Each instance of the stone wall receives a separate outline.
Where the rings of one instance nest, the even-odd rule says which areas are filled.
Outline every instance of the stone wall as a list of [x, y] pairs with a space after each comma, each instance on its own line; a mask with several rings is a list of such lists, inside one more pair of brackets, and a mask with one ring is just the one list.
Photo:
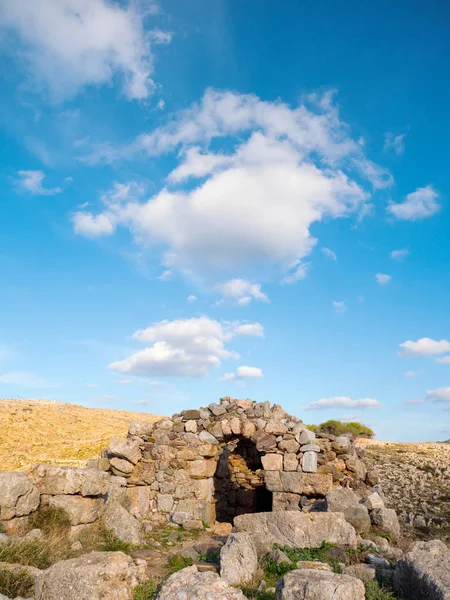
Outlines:
[[[20, 473], [0, 473], [0, 518], [6, 530], [15, 533], [26, 530], [29, 515], [41, 505], [61, 506], [68, 512], [74, 531], [95, 521], [101, 517], [112, 522], [118, 505], [126, 510], [132, 520], [150, 527], [171, 521], [190, 527], [201, 527], [202, 523], [232, 522], [234, 516], [246, 513], [289, 510], [306, 511], [323, 510], [324, 496], [336, 486], [352, 487], [361, 495], [376, 482], [367, 471], [362, 450], [356, 448], [349, 438], [313, 434], [298, 418], [287, 414], [281, 406], [244, 400], [235, 400], [228, 397], [199, 410], [187, 410], [152, 424], [131, 423], [127, 438], [113, 438], [100, 458], [89, 461], [86, 469], [38, 465], [27, 475]], [[134, 521], [127, 520], [134, 532]]]

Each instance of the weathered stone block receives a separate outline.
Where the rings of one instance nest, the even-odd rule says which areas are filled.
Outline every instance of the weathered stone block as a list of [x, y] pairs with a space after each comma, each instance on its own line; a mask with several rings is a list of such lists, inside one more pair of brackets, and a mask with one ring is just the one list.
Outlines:
[[59, 507], [65, 510], [69, 516], [71, 525], [78, 525], [92, 523], [98, 519], [105, 504], [103, 498], [92, 498], [75, 495], [56, 495], [50, 497], [48, 501], [49, 506], [54, 507]]
[[279, 511], [284, 511], [301, 510], [300, 503], [301, 496], [299, 494], [295, 494], [282, 492], [273, 492], [273, 504], [272, 509], [274, 512]]
[[215, 460], [211, 459], [204, 459], [202, 460], [195, 460], [188, 463], [187, 470], [192, 478], [206, 478], [213, 477], [216, 469], [217, 464]]
[[317, 473], [317, 456], [316, 452], [308, 451], [303, 454], [301, 466], [302, 466], [302, 471], [306, 473]]
[[287, 433], [288, 430], [286, 426], [280, 421], [272, 418], [268, 420], [266, 425], [265, 430], [268, 434], [278, 435], [282, 435], [286, 433]]
[[332, 477], [330, 474], [312, 474], [296, 472], [285, 472], [265, 472], [265, 478], [266, 486], [270, 491], [279, 492], [285, 492], [301, 494], [308, 496], [324, 496], [333, 488]]
[[284, 471], [297, 471], [298, 467], [298, 459], [295, 453], [285, 453], [283, 459], [283, 467]]
[[195, 420], [187, 420], [185, 424], [185, 430], [186, 432], [197, 433], [197, 428], [198, 430], [197, 423]]
[[107, 493], [110, 481], [110, 474], [94, 469], [65, 467], [41, 464], [30, 471], [30, 477], [42, 494], [61, 494], [65, 495], [70, 494], [80, 494], [84, 496], [100, 496]]
[[112, 530], [117, 537], [124, 542], [130, 543], [136, 545], [142, 544], [143, 540], [141, 532], [141, 527], [139, 521], [134, 517], [123, 507], [117, 503], [112, 503], [107, 505], [102, 517], [103, 522], [106, 528]]
[[171, 494], [157, 494], [157, 505], [158, 511], [163, 512], [170, 513], [174, 505], [174, 500]]
[[275, 594], [275, 600], [364, 600], [365, 596], [365, 591], [364, 584], [358, 579], [345, 575], [337, 574], [322, 570], [306, 569], [301, 569], [289, 572], [278, 583]]
[[127, 460], [116, 457], [113, 457], [110, 462], [113, 471], [115, 475], [122, 475], [126, 477], [130, 476], [133, 471], [134, 467], [132, 463]]
[[129, 424], [128, 434], [131, 436], [136, 436], [141, 438], [145, 440], [152, 435], [154, 428], [154, 423], [137, 422], [133, 422]]
[[270, 434], [261, 432], [256, 434], [253, 438], [255, 442], [256, 447], [258, 451], [267, 451], [276, 448], [276, 444], [277, 444], [275, 436]]
[[247, 584], [253, 579], [258, 569], [258, 559], [255, 546], [250, 536], [244, 533], [236, 533], [228, 536], [228, 538], [220, 553], [220, 577], [230, 585], [239, 586]]
[[310, 430], [306, 429], [303, 429], [296, 433], [295, 438], [297, 442], [301, 445], [312, 444], [314, 444], [316, 438], [314, 433]]
[[400, 527], [399, 523], [398, 518], [394, 509], [382, 508], [378, 509], [375, 509], [370, 512], [371, 521], [374, 526], [381, 532], [390, 534], [393, 539], [398, 539], [400, 536]]
[[11, 519], [15, 517], [22, 517], [28, 515], [39, 507], [40, 497], [40, 493], [36, 486], [30, 480], [25, 473], [15, 473], [0, 473], [0, 519]]
[[197, 420], [202, 417], [201, 416], [200, 410], [186, 410], [181, 413], [184, 422], [185, 421], [193, 420]]
[[281, 471], [283, 468], [283, 456], [278, 454], [267, 454], [261, 457], [261, 461], [264, 469], [267, 471]]
[[[133, 464], [136, 464], [141, 459], [142, 455], [140, 448], [140, 444], [138, 440], [118, 438], [119, 437], [113, 437], [110, 442], [108, 450], [108, 456], [115, 456], [127, 460]], [[158, 422], [157, 426], [161, 426], [162, 422]]]
[[298, 451], [300, 446], [298, 442], [294, 439], [289, 439], [287, 440], [283, 440], [278, 443], [278, 447], [282, 450], [288, 453], [292, 454], [296, 454]]

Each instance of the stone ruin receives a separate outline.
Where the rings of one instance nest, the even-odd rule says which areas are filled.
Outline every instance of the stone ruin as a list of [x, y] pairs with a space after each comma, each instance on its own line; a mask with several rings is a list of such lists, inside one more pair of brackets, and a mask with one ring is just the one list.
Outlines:
[[235, 516], [247, 513], [290, 510], [322, 510], [324, 497], [336, 484], [361, 490], [376, 483], [363, 462], [363, 450], [357, 448], [349, 438], [323, 434], [316, 435], [297, 418], [286, 413], [280, 405], [271, 406], [269, 402], [257, 403], [251, 400], [237, 400], [227, 397], [198, 410], [186, 410], [152, 424], [131, 423], [127, 440], [114, 438], [99, 460], [89, 461], [89, 466], [110, 471], [118, 482], [126, 487], [132, 513], [138, 504], [140, 516], [154, 522], [180, 521], [187, 515], [192, 519], [212, 525], [215, 521], [232, 523]]
[[[196, 410], [186, 410], [152, 424], [131, 422], [127, 438], [113, 438], [100, 458], [89, 460], [85, 469], [40, 464], [27, 473], [0, 473], [0, 521], [7, 534], [25, 534], [29, 529], [28, 517], [42, 505], [63, 507], [69, 515], [73, 534], [77, 535], [82, 528], [102, 518], [106, 525], [131, 543], [141, 543], [142, 527], [150, 529], [171, 523], [193, 528], [202, 528], [204, 524], [231, 523], [236, 516], [248, 513], [288, 511], [314, 512], [327, 510], [325, 496], [337, 488], [352, 488], [362, 497], [376, 482], [363, 461], [363, 450], [356, 448], [351, 438], [311, 432], [298, 417], [288, 415], [280, 405], [228, 398]], [[349, 515], [348, 519], [354, 526], [360, 515]]]

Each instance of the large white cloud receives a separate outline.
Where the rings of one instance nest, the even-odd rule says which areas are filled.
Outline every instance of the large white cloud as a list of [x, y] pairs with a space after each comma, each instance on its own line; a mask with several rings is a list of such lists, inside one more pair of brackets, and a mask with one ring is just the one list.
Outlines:
[[403, 356], [430, 356], [442, 354], [450, 351], [450, 341], [446, 340], [447, 339], [436, 340], [429, 338], [422, 338], [416, 341], [408, 340], [400, 344]]
[[356, 400], [344, 396], [342, 397], [336, 397], [326, 398], [311, 402], [311, 403], [306, 406], [306, 410], [339, 409], [347, 409], [351, 408], [362, 409], [368, 409], [381, 408], [381, 404], [378, 400], [370, 398], [364, 398]]
[[439, 194], [429, 185], [425, 187], [416, 189], [415, 191], [407, 195], [405, 201], [400, 203], [391, 202], [387, 208], [388, 212], [399, 220], [418, 221], [432, 216], [440, 210], [440, 205], [438, 202]]
[[[167, 125], [140, 137], [127, 147], [117, 150], [107, 146], [106, 159], [133, 157], [138, 153], [154, 156], [170, 153], [176, 155], [177, 165], [168, 175], [166, 186], [145, 201], [131, 194], [128, 200], [106, 202], [102, 213], [115, 228], [126, 227], [140, 246], [162, 249], [164, 266], [200, 275], [213, 275], [215, 282], [254, 274], [252, 268], [281, 270], [285, 282], [292, 283], [307, 274], [303, 258], [309, 254], [316, 242], [309, 229], [315, 223], [359, 213], [369, 198], [376, 167], [363, 156], [362, 147], [350, 137], [347, 125], [341, 121], [329, 94], [308, 100], [294, 109], [281, 102], [265, 102], [255, 96], [208, 90], [200, 103], [176, 115]], [[92, 222], [98, 215], [87, 213], [86, 235], [92, 236]], [[98, 235], [111, 234], [110, 227], [97, 227]], [[84, 234], [78, 214], [75, 223], [79, 234]], [[361, 185], [365, 175], [366, 189]], [[101, 156], [97, 150], [95, 160]]]
[[196, 377], [206, 375], [211, 368], [220, 366], [222, 359], [239, 359], [239, 354], [224, 345], [235, 336], [263, 336], [263, 327], [258, 323], [221, 322], [205, 317], [194, 318], [159, 322], [145, 329], [136, 331], [133, 335], [133, 339], [150, 345], [126, 358], [109, 364], [109, 368], [121, 373], [139, 376], [192, 376]]
[[48, 87], [53, 97], [59, 100], [74, 95], [79, 89], [89, 85], [110, 84], [117, 73], [123, 74], [125, 94], [130, 98], [137, 99], [147, 98], [152, 88], [153, 57], [150, 48], [150, 43], [168, 43], [171, 37], [158, 30], [149, 36], [145, 34], [143, 26], [144, 14], [137, 9], [138, 3], [132, 1], [127, 5], [105, 0], [0, 0], [0, 25], [15, 32], [21, 44], [20, 51], [15, 54], [26, 60], [31, 76]]

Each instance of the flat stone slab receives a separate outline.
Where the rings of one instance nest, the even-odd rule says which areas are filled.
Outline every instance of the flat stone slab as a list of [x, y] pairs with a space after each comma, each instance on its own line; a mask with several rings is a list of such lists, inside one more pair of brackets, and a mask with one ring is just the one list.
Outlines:
[[294, 511], [286, 511], [282, 512], [272, 512], [245, 514], [235, 517], [234, 524], [236, 531], [251, 534], [265, 540], [267, 545], [275, 543], [296, 548], [318, 548], [325, 542], [355, 548], [357, 544], [355, 529], [346, 521], [342, 513], [305, 513]]
[[394, 587], [402, 596], [416, 600], [450, 600], [450, 550], [440, 540], [434, 540], [430, 542], [416, 542], [412, 550], [402, 559], [397, 562], [394, 574]]
[[273, 471], [265, 471], [265, 482], [267, 489], [273, 492], [279, 492], [294, 493], [309, 496], [324, 496], [333, 489], [333, 481], [332, 474]]
[[277, 586], [275, 596], [275, 600], [365, 600], [365, 591], [364, 584], [358, 579], [346, 575], [342, 575], [320, 570], [305, 569], [303, 570], [294, 570], [286, 574], [280, 581]]

